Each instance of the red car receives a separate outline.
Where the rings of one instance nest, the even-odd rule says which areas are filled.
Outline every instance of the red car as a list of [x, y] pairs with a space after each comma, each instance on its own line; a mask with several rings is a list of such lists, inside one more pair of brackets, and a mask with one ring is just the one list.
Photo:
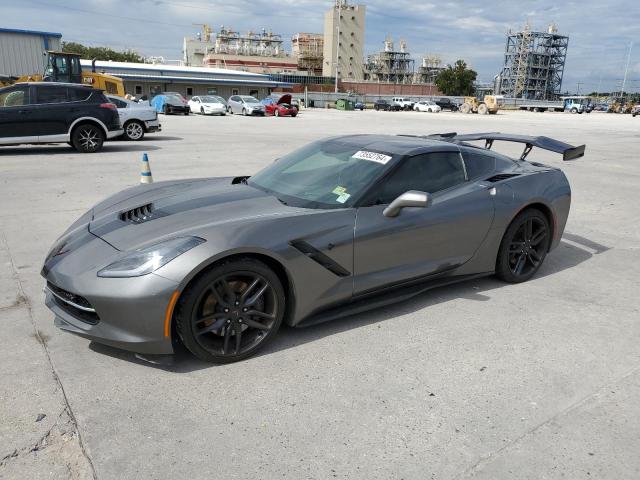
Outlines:
[[289, 116], [294, 117], [298, 114], [298, 110], [296, 106], [292, 105], [292, 96], [289, 94], [284, 94], [276, 101], [272, 98], [265, 98], [262, 102], [265, 106], [265, 111], [266, 115], [283, 116]]

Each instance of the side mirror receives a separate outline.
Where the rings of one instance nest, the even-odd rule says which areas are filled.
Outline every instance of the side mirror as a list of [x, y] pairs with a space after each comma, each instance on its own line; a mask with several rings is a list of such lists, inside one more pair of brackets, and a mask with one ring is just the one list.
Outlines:
[[412, 190], [404, 193], [391, 202], [388, 207], [383, 210], [383, 215], [387, 217], [396, 217], [400, 212], [402, 208], [409, 207], [419, 207], [424, 208], [430, 205], [431, 200], [431, 196], [429, 193]]

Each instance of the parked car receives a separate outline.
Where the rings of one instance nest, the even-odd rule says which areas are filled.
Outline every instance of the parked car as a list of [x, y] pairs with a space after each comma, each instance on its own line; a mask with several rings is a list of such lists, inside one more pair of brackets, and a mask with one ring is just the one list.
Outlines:
[[265, 115], [265, 106], [253, 96], [241, 95], [233, 95], [228, 99], [227, 106], [227, 112], [231, 114], [238, 113], [244, 115]]
[[56, 143], [68, 143], [78, 151], [84, 153], [92, 153], [100, 150], [105, 140], [120, 136], [123, 132], [116, 106], [108, 100], [102, 91], [86, 85], [46, 82], [29, 82], [16, 84], [0, 89], [0, 145]]
[[262, 100], [266, 115], [283, 116], [287, 116], [296, 117], [298, 113], [298, 108], [292, 105], [292, 96], [289, 94], [283, 94], [276, 102], [273, 97], [268, 97]]
[[414, 105], [414, 103], [410, 98], [406, 97], [393, 97], [391, 103], [392, 105], [396, 105], [400, 108], [396, 108], [399, 110], [412, 110]]
[[123, 137], [134, 142], [143, 139], [145, 133], [149, 133], [161, 131], [161, 127], [156, 110], [145, 102], [142, 104], [115, 96], [107, 95], [107, 97], [117, 108], [120, 119], [124, 132]]
[[441, 111], [441, 107], [438, 106], [435, 102], [431, 101], [423, 100], [425, 101], [420, 101], [415, 104], [413, 108], [415, 111], [426, 112], [433, 112], [437, 113]]
[[227, 107], [226, 101], [221, 97], [213, 95], [203, 95], [201, 96], [195, 96], [190, 99], [188, 103], [191, 111], [195, 113], [199, 113], [203, 115], [225, 115]]
[[632, 108], [631, 113], [632, 117], [634, 117], [640, 114], [640, 104], [638, 105], [636, 105]]
[[388, 101], [383, 99], [379, 99], [374, 102], [374, 109], [377, 111], [381, 110], [386, 111], [394, 110], [395, 108]]
[[165, 93], [159, 94], [153, 97], [150, 103], [152, 107], [154, 107], [157, 112], [167, 115], [172, 114], [178, 114], [189, 115], [190, 111], [188, 103], [181, 95], [171, 92], [169, 93]]
[[356, 102], [354, 108], [354, 109], [363, 111], [362, 110], [366, 109], [366, 105], [362, 102]]
[[[585, 146], [573, 146], [551, 138], [509, 134], [487, 133], [464, 135], [447, 134], [430, 136], [350, 135], [320, 140], [290, 153], [251, 176], [238, 176], [181, 180], [129, 188], [106, 199], [83, 214], [52, 246], [40, 271], [45, 280], [46, 305], [55, 315], [55, 326], [99, 343], [146, 354], [171, 354], [179, 342], [201, 360], [226, 363], [248, 358], [271, 341], [283, 323], [300, 327], [387, 305], [447, 284], [493, 274], [506, 283], [520, 283], [535, 277], [549, 252], [559, 246], [570, 210], [571, 190], [567, 177], [560, 169], [525, 160], [532, 146], [560, 153], [565, 161], [583, 157]], [[469, 141], [516, 142], [526, 146], [523, 155], [513, 158], [473, 145]], [[386, 325], [384, 335], [392, 335], [395, 325]], [[555, 261], [569, 252], [560, 248]]]
[[441, 108], [441, 110], [448, 110], [454, 112], [458, 110], [459, 109], [459, 105], [451, 99], [444, 97], [437, 99], [433, 102]]

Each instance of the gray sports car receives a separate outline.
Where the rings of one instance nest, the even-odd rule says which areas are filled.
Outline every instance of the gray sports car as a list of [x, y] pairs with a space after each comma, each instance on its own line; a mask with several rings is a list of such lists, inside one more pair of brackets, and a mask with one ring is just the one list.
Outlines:
[[[585, 145], [576, 147], [548, 138], [493, 134], [447, 134], [428, 136], [351, 135], [320, 140], [285, 156], [253, 176], [168, 181], [126, 189], [93, 207], [67, 230], [47, 255], [42, 273], [46, 280], [46, 304], [54, 313], [57, 327], [105, 344], [145, 354], [172, 354], [176, 342], [181, 342], [194, 354], [205, 361], [230, 362], [250, 356], [272, 339], [283, 321], [293, 326], [306, 326], [404, 299], [431, 288], [492, 273], [507, 282], [521, 282], [533, 277], [549, 251], [558, 245], [568, 217], [571, 194], [566, 176], [558, 169], [525, 160], [533, 146], [563, 154], [565, 161], [583, 156]], [[494, 140], [524, 143], [524, 153], [516, 160], [491, 151]], [[484, 139], [484, 148], [467, 143]]]

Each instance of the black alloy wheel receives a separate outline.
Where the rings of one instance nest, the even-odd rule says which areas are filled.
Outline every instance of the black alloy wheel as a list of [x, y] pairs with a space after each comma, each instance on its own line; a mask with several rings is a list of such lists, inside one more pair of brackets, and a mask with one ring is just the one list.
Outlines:
[[496, 264], [496, 272], [499, 278], [509, 283], [519, 283], [528, 280], [537, 272], [544, 260], [549, 249], [551, 238], [551, 230], [546, 216], [537, 209], [529, 209], [520, 213], [512, 222], [508, 228], [502, 240]]
[[219, 363], [229, 363], [248, 357], [264, 346], [276, 333], [282, 322], [285, 306], [285, 297], [283, 288], [278, 276], [263, 263], [255, 259], [247, 258], [241, 260], [223, 263], [203, 275], [183, 294], [176, 312], [176, 322], [177, 330], [184, 344], [194, 355], [205, 361]]
[[81, 124], [75, 128], [71, 136], [71, 142], [77, 151], [83, 153], [93, 153], [98, 151], [102, 148], [105, 138], [105, 134], [101, 128], [92, 124]]

